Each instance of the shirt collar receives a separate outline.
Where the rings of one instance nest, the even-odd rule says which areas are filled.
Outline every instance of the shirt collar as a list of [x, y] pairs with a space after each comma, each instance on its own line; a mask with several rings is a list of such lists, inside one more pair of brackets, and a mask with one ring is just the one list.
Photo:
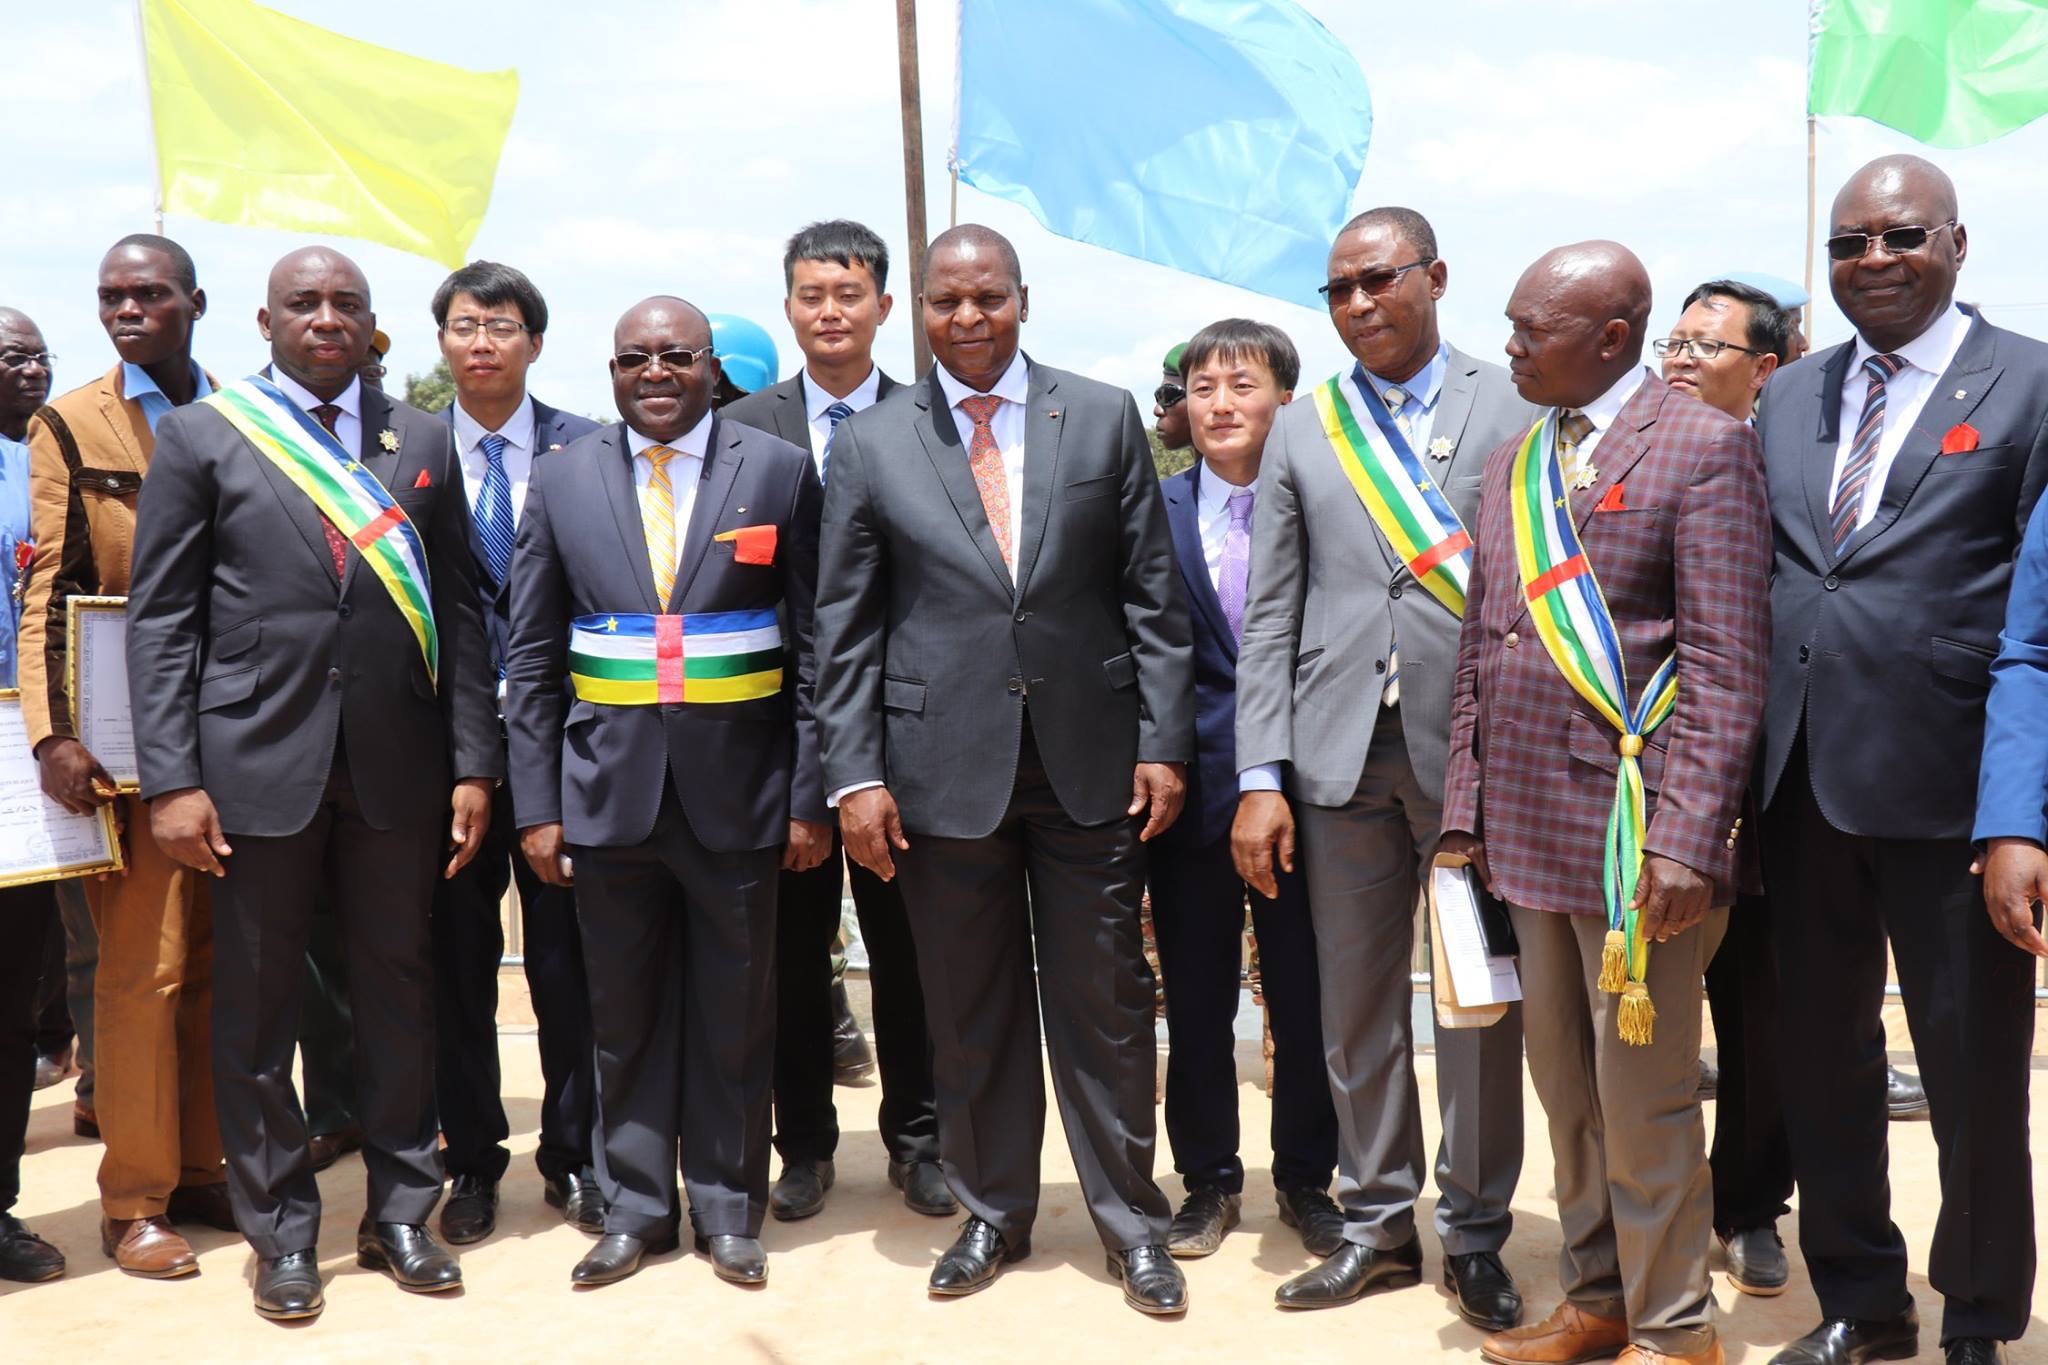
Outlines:
[[1652, 377], [1646, 366], [1638, 366], [1625, 374], [1611, 387], [1592, 402], [1578, 409], [1592, 422], [1595, 432], [1603, 435], [1612, 425], [1622, 409], [1646, 379]]
[[627, 425], [629, 455], [636, 456], [651, 446], [664, 445], [681, 455], [703, 458], [708, 450], [710, 429], [714, 418], [714, 410], [708, 409], [698, 422], [674, 441], [660, 442]]
[[852, 391], [842, 398], [836, 398], [812, 381], [806, 371], [801, 374], [801, 385], [806, 407], [806, 418], [809, 423], [816, 424], [833, 403], [842, 402], [856, 412], [861, 411], [878, 401], [880, 373], [878, 367], [871, 366], [869, 373]]
[[271, 380], [284, 396], [311, 416], [315, 407], [329, 401], [344, 414], [361, 420], [362, 386], [360, 378], [352, 378], [347, 388], [333, 400], [321, 400], [273, 365]]
[[[1938, 377], [1950, 364], [1959, 350], [1971, 324], [1970, 316], [1951, 304], [1922, 334], [1890, 353], [1899, 356], [1914, 367]], [[1864, 361], [1880, 353], [1859, 333], [1856, 339], [1850, 372], [1852, 376], [1860, 371]]]
[[[1230, 496], [1240, 486], [1229, 482], [1209, 468], [1206, 459], [1198, 463], [1200, 471], [1197, 476], [1197, 500], [1199, 512], [1208, 515], [1220, 515], [1225, 511]], [[1259, 481], [1255, 477], [1251, 482], [1241, 486], [1255, 495]]]
[[536, 425], [536, 416], [530, 396], [525, 396], [512, 416], [493, 434], [466, 411], [459, 399], [453, 404], [453, 422], [458, 452], [466, 452], [476, 449], [485, 435], [496, 434], [504, 438], [511, 447], [524, 451], [531, 451]]
[[[1028, 401], [1029, 378], [1028, 363], [1020, 348], [998, 381], [985, 392], [1021, 406]], [[935, 365], [934, 370], [949, 408], [956, 408], [963, 399], [983, 391], [975, 390], [956, 377], [943, 365]]]
[[[164, 395], [160, 387], [144, 368], [129, 362], [122, 362], [122, 393], [125, 399], [136, 400], [147, 394], [155, 394], [169, 402], [168, 396]], [[207, 396], [213, 391], [204, 369], [194, 360], [192, 366], [194, 381], [194, 402]]]
[[1439, 398], [1448, 368], [1449, 349], [1447, 343], [1440, 342], [1439, 347], [1425, 366], [1405, 381], [1392, 381], [1364, 370], [1362, 364], [1355, 367], [1355, 374], [1363, 374], [1373, 384], [1376, 394], [1384, 400], [1386, 392], [1390, 387], [1397, 387], [1425, 408], [1433, 407]]

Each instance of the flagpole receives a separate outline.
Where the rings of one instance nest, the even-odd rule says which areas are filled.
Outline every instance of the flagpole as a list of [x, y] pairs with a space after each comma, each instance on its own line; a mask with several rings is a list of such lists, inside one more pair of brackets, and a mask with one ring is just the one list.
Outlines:
[[[911, 278], [916, 286], [913, 297], [921, 292], [926, 244], [928, 240], [919, 75], [918, 70], [915, 0], [896, 0], [897, 32], [906, 207]], [[923, 328], [913, 323], [914, 370], [920, 377], [928, 371], [932, 360]]]
[[1809, 299], [1806, 327], [1808, 346], [1813, 344], [1814, 309], [1812, 304], [1816, 221], [1816, 118], [1810, 113], [1807, 122], [1807, 205], [1804, 278], [1804, 287]]
[[137, 0], [134, 14], [137, 48], [141, 64], [146, 121], [152, 168], [151, 188], [154, 217], [154, 232], [161, 237], [164, 229], [161, 164], [158, 147], [150, 83], [148, 53], [145, 26], [142, 11], [143, 0]]

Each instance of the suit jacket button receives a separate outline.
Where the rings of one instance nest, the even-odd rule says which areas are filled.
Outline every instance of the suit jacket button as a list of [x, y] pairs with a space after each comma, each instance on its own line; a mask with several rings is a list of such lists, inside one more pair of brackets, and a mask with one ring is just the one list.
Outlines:
[[1832, 591], [1838, 589], [1840, 582], [1838, 577], [1831, 574], [1823, 579], [1822, 585], [1825, 590]]
[[1802, 663], [1807, 663], [1810, 658], [1810, 647], [1806, 645], [1801, 645], [1798, 650], [1798, 661]]
[[1015, 617], [1016, 623], [1023, 624], [1026, 620], [1027, 613], [1020, 612]]
[[1515, 648], [1519, 643], [1519, 636], [1517, 632], [1508, 631], [1503, 640], [1503, 643], [1506, 648]]
[[1375, 673], [1385, 673], [1387, 665], [1385, 660], [1375, 660]]
[[339, 617], [343, 619], [348, 619], [352, 614], [352, 606], [348, 603], [344, 602], [339, 605], [338, 610]]
[[327, 678], [330, 683], [338, 686], [342, 680], [342, 671], [337, 667], [331, 667], [327, 673]]
[[1021, 679], [1012, 677], [1008, 682], [1007, 689], [1010, 693], [1015, 694], [1023, 692], [1024, 686]]
[[1402, 597], [1403, 593], [1402, 587], [1398, 583], [1390, 586], [1390, 590], [1389, 595], [1391, 599], [1398, 599]]

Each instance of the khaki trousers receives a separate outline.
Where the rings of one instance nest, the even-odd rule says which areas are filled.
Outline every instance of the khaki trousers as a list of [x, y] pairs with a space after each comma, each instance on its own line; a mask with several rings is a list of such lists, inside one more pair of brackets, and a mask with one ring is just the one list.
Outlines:
[[1586, 1313], [1627, 1320], [1633, 1343], [1674, 1356], [1702, 1352], [1715, 1340], [1708, 1258], [1713, 1229], [1712, 1190], [1698, 1093], [1702, 976], [1727, 928], [1727, 909], [1711, 909], [1703, 923], [1664, 944], [1651, 944], [1646, 982], [1656, 1011], [1653, 1043], [1644, 1047], [1622, 1043], [1615, 1020], [1620, 997], [1597, 989], [1606, 925], [1598, 916], [1561, 914], [1512, 906], [1524, 994], [1523, 1019], [1530, 1076], [1548, 1117], [1563, 1243], [1558, 1272], [1566, 1299]]
[[127, 872], [84, 884], [101, 947], [95, 982], [96, 1109], [105, 1148], [99, 1176], [104, 1214], [113, 1219], [161, 1216], [175, 1187], [220, 1183], [226, 1177], [214, 1101], [211, 1047], [212, 935], [206, 878], [176, 863], [153, 841], [147, 808], [137, 797], [121, 797]]

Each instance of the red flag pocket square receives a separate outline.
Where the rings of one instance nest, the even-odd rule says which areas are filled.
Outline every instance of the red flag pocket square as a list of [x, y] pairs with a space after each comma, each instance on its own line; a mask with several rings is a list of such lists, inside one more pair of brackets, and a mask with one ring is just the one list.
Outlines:
[[1595, 510], [1599, 512], [1614, 512], [1627, 510], [1624, 501], [1624, 484], [1618, 483], [1611, 486], [1596, 506]]
[[1948, 430], [1941, 443], [1941, 454], [1946, 455], [1976, 450], [1980, 443], [1980, 433], [1968, 423], [1959, 423]]
[[433, 485], [428, 471], [422, 468], [412, 486], [415, 489], [429, 488]]
[[774, 563], [777, 544], [778, 528], [772, 523], [737, 528], [719, 533], [714, 537], [715, 541], [732, 543], [734, 548], [734, 561], [739, 564], [770, 565]]

